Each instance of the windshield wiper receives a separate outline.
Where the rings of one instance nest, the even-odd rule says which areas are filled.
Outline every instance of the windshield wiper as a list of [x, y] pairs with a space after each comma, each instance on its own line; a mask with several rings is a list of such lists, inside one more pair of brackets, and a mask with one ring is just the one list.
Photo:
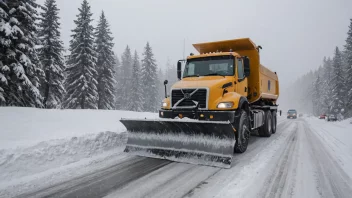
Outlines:
[[219, 73], [210, 73], [202, 76], [221, 76], [225, 78], [225, 75], [223, 75]]
[[192, 77], [199, 77], [199, 74], [195, 75], [184, 76], [183, 78]]

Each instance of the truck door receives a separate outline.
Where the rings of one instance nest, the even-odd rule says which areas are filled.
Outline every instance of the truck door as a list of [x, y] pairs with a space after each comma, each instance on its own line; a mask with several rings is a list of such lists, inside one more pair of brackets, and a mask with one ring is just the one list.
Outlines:
[[247, 96], [248, 90], [248, 86], [247, 79], [244, 74], [244, 66], [242, 58], [236, 58], [236, 62], [237, 67], [236, 72], [237, 75], [236, 80], [236, 92], [243, 96]]

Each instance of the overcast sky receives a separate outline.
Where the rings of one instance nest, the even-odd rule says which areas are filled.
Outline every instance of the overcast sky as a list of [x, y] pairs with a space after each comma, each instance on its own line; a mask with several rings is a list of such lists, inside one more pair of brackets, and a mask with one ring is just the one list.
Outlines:
[[[183, 56], [183, 40], [186, 39], [186, 56], [191, 52], [196, 52], [190, 44], [194, 43], [238, 38], [242, 37], [249, 37], [257, 44], [262, 46], [261, 57], [262, 64], [273, 70], [277, 71], [283, 87], [311, 69], [317, 68], [321, 63], [324, 56], [332, 56], [335, 46], [343, 47], [346, 37], [350, 18], [352, 18], [352, 0], [216, 0], [101, 0], [89, 0], [92, 10], [94, 19], [98, 19], [100, 12], [104, 10], [114, 36], [115, 50], [119, 57], [128, 43], [132, 50], [136, 50], [141, 54], [147, 41], [151, 44], [154, 53], [160, 67], [164, 67], [168, 57], [174, 63]], [[61, 10], [60, 14], [62, 26], [62, 38], [67, 48], [70, 39], [71, 31], [74, 27], [73, 21], [76, 17], [82, 0], [57, 0], [58, 6]], [[42, 5], [45, 0], [37, 0]]]

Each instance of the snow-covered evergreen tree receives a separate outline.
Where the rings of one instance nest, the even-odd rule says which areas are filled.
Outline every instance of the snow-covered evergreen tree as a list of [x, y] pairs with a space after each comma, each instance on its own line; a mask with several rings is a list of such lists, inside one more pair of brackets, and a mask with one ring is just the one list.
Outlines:
[[322, 105], [320, 108], [322, 111], [322, 113], [330, 113], [330, 111], [332, 103], [331, 96], [333, 95], [332, 92], [332, 61], [330, 58], [326, 58], [326, 56], [323, 61], [322, 75], [321, 86], [322, 87], [321, 92], [321, 97]]
[[64, 74], [65, 66], [63, 58], [63, 52], [64, 50], [63, 43], [60, 39], [61, 33], [60, 34], [59, 11], [55, 0], [46, 0], [44, 6], [44, 11], [41, 15], [39, 27], [40, 29], [38, 34], [41, 45], [41, 47], [39, 51], [39, 55], [43, 69], [45, 72], [45, 80], [42, 85], [43, 95], [44, 99], [43, 103], [46, 108], [60, 108], [65, 91], [63, 83], [64, 83]]
[[345, 105], [344, 101], [346, 93], [346, 92], [343, 75], [343, 68], [342, 55], [338, 47], [336, 47], [334, 56], [333, 60], [332, 69], [333, 67], [331, 83], [332, 87], [332, 94], [331, 101], [332, 99], [331, 112], [332, 112], [336, 114], [341, 112], [341, 110], [345, 109]]
[[140, 77], [140, 64], [139, 57], [137, 52], [136, 50], [133, 57], [132, 72], [131, 92], [131, 105], [130, 110], [139, 112], [143, 110], [143, 100], [144, 102], [142, 88]]
[[6, 52], [8, 47], [11, 43], [11, 39], [10, 35], [12, 34], [12, 29], [9, 22], [10, 15], [9, 14], [9, 8], [5, 1], [1, 0], [0, 1], [0, 106], [5, 106], [6, 102], [4, 90], [4, 87], [9, 84], [8, 83], [7, 81], [9, 69], [8, 65], [5, 69], [5, 60], [7, 56]]
[[347, 94], [346, 99], [347, 99], [346, 103], [348, 106], [346, 112], [350, 118], [351, 116], [352, 118], [352, 19], [350, 19], [350, 22], [348, 34], [346, 41], [345, 48], [345, 71], [344, 71], [346, 75], [345, 82]]
[[131, 93], [132, 73], [132, 60], [131, 51], [128, 45], [126, 48], [121, 58], [121, 65], [119, 73], [120, 77], [118, 84], [118, 90], [119, 94], [118, 101], [117, 101], [119, 109], [126, 110], [131, 110]]
[[121, 65], [120, 61], [117, 55], [115, 53], [114, 56], [114, 72], [115, 70], [114, 75], [115, 81], [118, 82], [119, 78], [120, 77], [119, 72]]
[[67, 78], [65, 82], [67, 94], [65, 95], [64, 105], [66, 108], [97, 109], [98, 107], [98, 91], [97, 87], [98, 83], [96, 79], [98, 75], [96, 68], [96, 63], [97, 59], [93, 44], [94, 44], [94, 29], [91, 24], [92, 20], [92, 14], [87, 0], [83, 0], [79, 13], [75, 21], [76, 27], [73, 31], [72, 39], [70, 42], [70, 54], [67, 62], [68, 66], [66, 70], [67, 72]]
[[159, 107], [160, 109], [160, 100], [158, 100], [158, 88], [157, 84], [158, 80], [157, 75], [157, 67], [152, 50], [150, 46], [149, 42], [148, 42], [145, 47], [143, 55], [141, 73], [141, 81], [143, 86], [142, 88], [144, 95], [144, 111], [151, 112], [156, 112]]
[[43, 72], [39, 66], [39, 62], [37, 53], [35, 49], [37, 38], [36, 39], [37, 26], [35, 22], [38, 17], [37, 9], [38, 5], [34, 0], [15, 0], [7, 1], [1, 0], [0, 3], [0, 99], [1, 105], [14, 106], [21, 106], [42, 107], [42, 97], [39, 90], [40, 85], [39, 76], [43, 76]]
[[122, 89], [123, 87], [121, 86], [122, 78], [121, 72], [122, 70], [120, 61], [117, 55], [114, 55], [115, 64], [114, 65], [114, 72], [115, 70], [114, 77], [116, 82], [115, 85], [115, 92], [114, 90], [115, 96], [115, 109], [122, 109], [122, 105], [121, 101], [122, 99]]
[[98, 85], [98, 93], [99, 97], [98, 106], [99, 109], [115, 109], [115, 97], [114, 93], [115, 89], [114, 68], [115, 64], [114, 54], [112, 50], [113, 46], [114, 47], [112, 34], [110, 30], [109, 25], [106, 19], [104, 12], [102, 12], [96, 31], [96, 41], [95, 41], [97, 56], [97, 63], [98, 79], [97, 77]]
[[322, 110], [322, 82], [320, 77], [319, 74], [318, 75], [314, 83], [313, 84], [313, 94], [312, 92], [313, 107], [314, 113], [318, 115], [322, 113], [323, 113]]

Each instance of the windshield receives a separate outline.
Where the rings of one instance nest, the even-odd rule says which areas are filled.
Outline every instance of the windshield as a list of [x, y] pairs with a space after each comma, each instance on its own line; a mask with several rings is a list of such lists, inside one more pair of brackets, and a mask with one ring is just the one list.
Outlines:
[[296, 110], [289, 110], [288, 113], [296, 113]]
[[200, 76], [214, 75], [227, 76], [233, 76], [234, 74], [234, 61], [233, 56], [219, 56], [215, 57], [208, 57], [195, 59], [191, 59], [187, 61], [184, 72], [183, 77]]

